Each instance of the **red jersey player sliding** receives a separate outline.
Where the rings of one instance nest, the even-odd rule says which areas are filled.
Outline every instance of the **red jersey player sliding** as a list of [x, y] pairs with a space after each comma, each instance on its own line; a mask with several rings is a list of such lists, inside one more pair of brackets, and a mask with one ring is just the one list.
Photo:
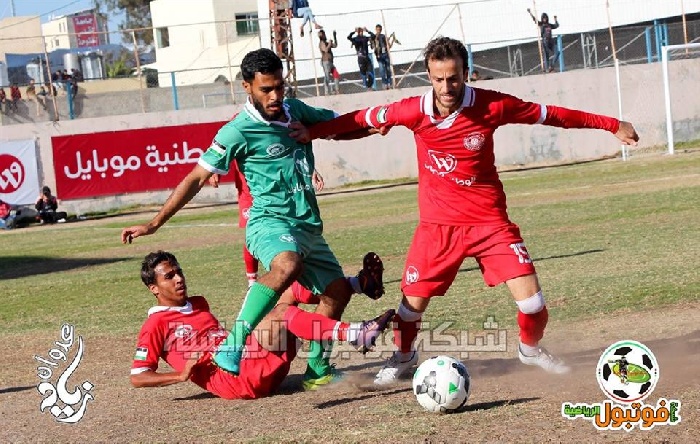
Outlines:
[[551, 373], [559, 374], [568, 372], [570, 368], [539, 345], [549, 318], [545, 301], [532, 260], [526, 248], [517, 225], [510, 221], [506, 209], [506, 198], [495, 164], [493, 134], [498, 127], [511, 123], [548, 125], [565, 128], [594, 128], [609, 131], [625, 144], [635, 145], [639, 138], [632, 124], [609, 117], [548, 105], [527, 102], [503, 93], [470, 87], [464, 83], [468, 72], [466, 49], [460, 41], [442, 36], [429, 42], [423, 53], [432, 89], [429, 93], [383, 106], [358, 111], [306, 128], [297, 124], [295, 137], [301, 140], [326, 137], [369, 127], [385, 130], [393, 126], [404, 126], [414, 132], [419, 168], [419, 202], [420, 218], [406, 260], [402, 283], [403, 297], [395, 317], [394, 342], [398, 349], [376, 376], [375, 384], [391, 384], [416, 364], [418, 357], [413, 345], [418, 333], [420, 320], [432, 297], [444, 295], [451, 285], [464, 259], [474, 256], [488, 286], [506, 283], [518, 307], [517, 321], [520, 328], [519, 359], [525, 364], [538, 366]]
[[[297, 338], [324, 341], [340, 340], [348, 342], [363, 352], [373, 347], [376, 339], [394, 316], [394, 310], [389, 310], [371, 321], [359, 323], [345, 323], [299, 309], [297, 303], [319, 303], [297, 283], [285, 291], [276, 307], [267, 315], [248, 338], [239, 377], [218, 368], [212, 361], [212, 353], [229, 333], [210, 311], [206, 299], [201, 296], [189, 297], [184, 273], [174, 255], [163, 250], [147, 254], [142, 264], [141, 279], [156, 298], [157, 304], [148, 311], [148, 317], [141, 329], [131, 372], [131, 383], [136, 387], [153, 387], [169, 385], [189, 380], [215, 395], [227, 399], [252, 399], [267, 396], [279, 386], [286, 376], [297, 351]], [[157, 372], [161, 357], [173, 368], [173, 372]]]

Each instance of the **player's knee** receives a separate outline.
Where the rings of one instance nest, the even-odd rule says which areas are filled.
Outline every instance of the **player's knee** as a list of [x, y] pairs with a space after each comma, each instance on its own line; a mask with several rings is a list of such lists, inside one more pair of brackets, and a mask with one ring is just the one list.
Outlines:
[[285, 252], [277, 256], [272, 262], [270, 272], [278, 275], [281, 280], [291, 282], [297, 279], [297, 277], [301, 275], [303, 271], [303, 261], [300, 255], [290, 252]]
[[528, 298], [523, 300], [517, 301], [516, 302], [520, 311], [525, 314], [533, 314], [537, 313], [541, 311], [545, 308], [545, 300], [541, 290], [535, 294]]

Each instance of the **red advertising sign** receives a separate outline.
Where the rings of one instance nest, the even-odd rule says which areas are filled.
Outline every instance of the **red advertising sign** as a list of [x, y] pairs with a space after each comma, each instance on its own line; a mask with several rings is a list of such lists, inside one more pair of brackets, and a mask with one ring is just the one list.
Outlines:
[[88, 13], [86, 14], [77, 15], [72, 17], [74, 30], [76, 34], [77, 43], [77, 47], [81, 48], [86, 47], [99, 46], [99, 39], [96, 14]]
[[[52, 137], [52, 144], [57, 195], [62, 199], [73, 199], [170, 189], [174, 188], [192, 169], [203, 152], [207, 150], [219, 128], [227, 122], [214, 122], [199, 124], [83, 134]], [[222, 182], [234, 182], [233, 174], [221, 177]]]

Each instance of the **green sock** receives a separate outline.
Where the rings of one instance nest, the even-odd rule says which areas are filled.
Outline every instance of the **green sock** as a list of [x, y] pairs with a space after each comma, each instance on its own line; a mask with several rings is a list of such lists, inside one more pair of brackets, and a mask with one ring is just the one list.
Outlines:
[[260, 322], [275, 306], [280, 297], [274, 290], [262, 284], [256, 282], [249, 289], [234, 325], [225, 341], [220, 345], [220, 349], [225, 349], [237, 351], [243, 349], [247, 338], [251, 332]]
[[327, 375], [331, 372], [330, 357], [332, 346], [332, 342], [328, 342], [324, 345], [318, 341], [311, 341], [307, 363], [307, 368], [305, 374], [305, 379], [315, 379]]

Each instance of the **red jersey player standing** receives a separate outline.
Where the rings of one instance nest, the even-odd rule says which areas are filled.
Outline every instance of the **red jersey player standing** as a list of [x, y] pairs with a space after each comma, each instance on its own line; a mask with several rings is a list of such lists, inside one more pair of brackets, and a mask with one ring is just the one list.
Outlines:
[[517, 225], [510, 221], [506, 209], [506, 198], [495, 164], [493, 134], [498, 127], [510, 123], [541, 124], [566, 128], [591, 128], [608, 130], [625, 144], [636, 144], [638, 134], [630, 123], [607, 117], [564, 108], [527, 102], [503, 93], [470, 87], [465, 82], [468, 71], [466, 50], [462, 42], [446, 37], [431, 40], [425, 49], [425, 62], [433, 90], [419, 97], [413, 97], [391, 104], [350, 113], [307, 129], [298, 125], [296, 137], [302, 140], [339, 135], [369, 126], [382, 130], [399, 125], [414, 131], [419, 167], [419, 202], [420, 218], [406, 260], [402, 283], [403, 296], [395, 318], [394, 341], [398, 349], [376, 376], [375, 384], [391, 384], [418, 362], [418, 357], [413, 344], [418, 333], [420, 320], [432, 297], [444, 295], [451, 285], [464, 259], [474, 256], [488, 286], [506, 283], [517, 305], [520, 331], [519, 358], [525, 364], [538, 366], [551, 373], [559, 374], [568, 372], [570, 368], [539, 345], [549, 317], [536, 272]]
[[[240, 376], [235, 376], [213, 364], [212, 354], [229, 333], [210, 311], [206, 299], [201, 296], [188, 296], [185, 276], [175, 256], [168, 252], [158, 251], [146, 255], [141, 268], [141, 279], [156, 298], [157, 304], [148, 311], [148, 317], [140, 331], [130, 377], [132, 385], [136, 387], [156, 387], [191, 381], [213, 394], [226, 399], [252, 399], [267, 396], [284, 380], [297, 351], [297, 338], [326, 341], [339, 340], [348, 342], [363, 352], [373, 347], [376, 339], [389, 323], [395, 311], [390, 309], [370, 322], [345, 323], [299, 309], [297, 303], [318, 304], [319, 298], [311, 295], [297, 283], [285, 291], [278, 303], [247, 339], [246, 352], [241, 362]], [[160, 358], [166, 361], [175, 371], [157, 372]]]

